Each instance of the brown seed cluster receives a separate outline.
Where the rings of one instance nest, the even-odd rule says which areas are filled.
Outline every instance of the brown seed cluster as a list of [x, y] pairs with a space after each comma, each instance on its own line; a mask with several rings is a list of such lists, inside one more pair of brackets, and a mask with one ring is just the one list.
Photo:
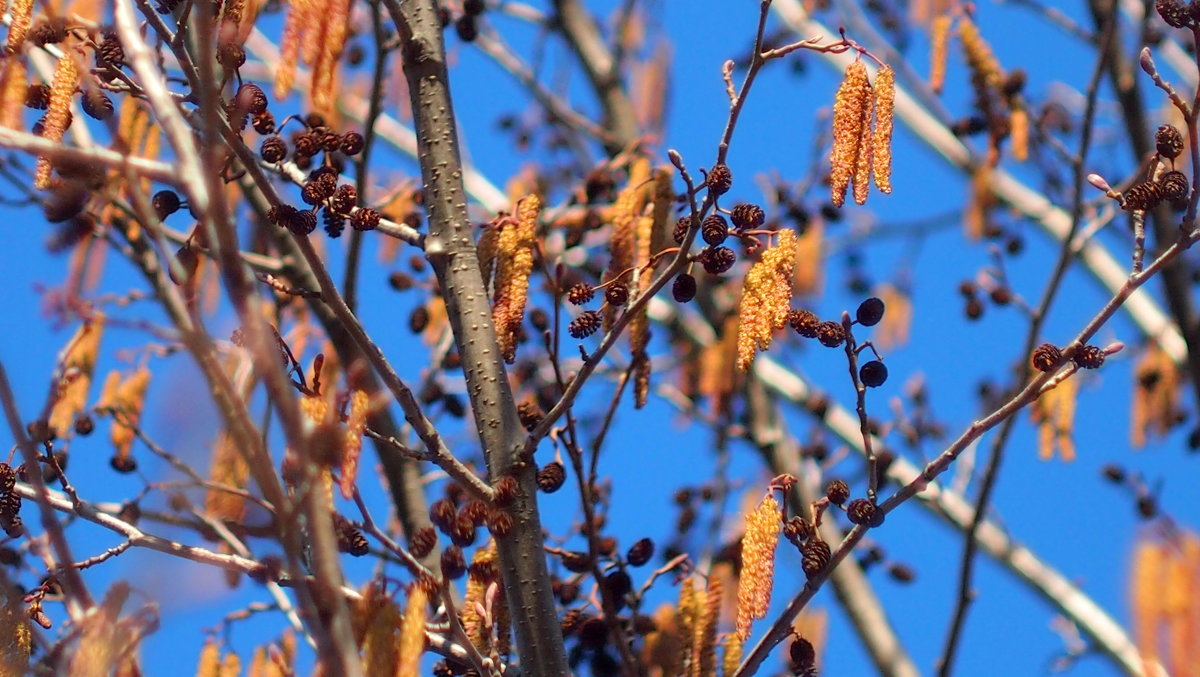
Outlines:
[[771, 344], [773, 331], [784, 327], [788, 323], [795, 261], [795, 231], [787, 229], [779, 232], [778, 244], [766, 250], [760, 261], [754, 264], [746, 275], [739, 310], [740, 321], [737, 340], [737, 368], [746, 372], [758, 350], [766, 350]]
[[875, 87], [871, 85], [866, 66], [859, 59], [848, 66], [843, 80], [835, 96], [830, 181], [832, 202], [839, 207], [844, 204], [847, 191], [852, 183], [855, 202], [860, 205], [865, 204], [869, 194], [872, 175], [878, 188], [885, 193], [891, 193], [891, 141], [893, 128], [895, 88], [893, 70], [887, 66], [881, 67], [876, 75]]

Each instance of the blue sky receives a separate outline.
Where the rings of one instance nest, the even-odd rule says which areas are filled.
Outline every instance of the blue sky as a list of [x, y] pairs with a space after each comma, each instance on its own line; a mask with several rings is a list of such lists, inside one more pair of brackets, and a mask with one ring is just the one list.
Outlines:
[[[1083, 377], [1076, 426], [1077, 462], [1038, 461], [1034, 432], [1025, 413], [1011, 440], [994, 501], [997, 516], [1013, 537], [1036, 551], [1122, 622], [1128, 621], [1125, 585], [1129, 549], [1142, 528], [1129, 497], [1101, 480], [1100, 467], [1117, 462], [1160, 484], [1162, 510], [1185, 525], [1193, 524], [1200, 499], [1187, 483], [1197, 461], [1184, 446], [1185, 428], [1136, 452], [1128, 444], [1133, 354], [1130, 350]], [[953, 435], [980, 414], [974, 394], [982, 378], [1004, 381], [1015, 363], [1027, 324], [1015, 310], [989, 306], [982, 322], [965, 322], [957, 284], [992, 262], [985, 244], [966, 242], [957, 226], [914, 240], [869, 237], [858, 249], [874, 282], [910, 277], [916, 314], [910, 343], [885, 355], [891, 379], [869, 396], [873, 413], [883, 416], [908, 379], [923, 374], [939, 417]], [[707, 483], [714, 473], [713, 435], [658, 401], [643, 410], [621, 409], [599, 469], [615, 479], [611, 521], [624, 546], [646, 535], [665, 545], [673, 526], [672, 490], [678, 485]], [[659, 149], [677, 148], [692, 168], [710, 164], [729, 107], [719, 73], [723, 61], [748, 49], [758, 4], [699, 0], [687, 3], [658, 1], [656, 19], [672, 39], [673, 64], [666, 135]], [[755, 86], [728, 160], [735, 174], [734, 200], [761, 201], [758, 177], [800, 178], [808, 168], [817, 116], [829, 108], [838, 78], [817, 56], [799, 52], [788, 59], [805, 65], [801, 76], [785, 63], [770, 64]], [[7, 244], [0, 256], [9, 281], [9, 331], [0, 332], [0, 355], [27, 419], [42, 403], [57, 350], [68, 340], [72, 327], [58, 327], [45, 313], [45, 290], [60, 284], [68, 259], [45, 252], [49, 229], [34, 209], [5, 207]], [[915, 505], [905, 505], [871, 536], [896, 560], [912, 566], [918, 577], [912, 585], [897, 585], [877, 569], [870, 575], [898, 633], [922, 671], [931, 671], [942, 647], [955, 593], [962, 539]], [[163, 628], [143, 644], [147, 675], [188, 671], [199, 648], [200, 628], [216, 626], [225, 612], [268, 597], [255, 585], [228, 592], [217, 573], [160, 555], [133, 550], [87, 574], [95, 591], [122, 577], [161, 605]], [[957, 663], [959, 675], [1042, 674], [1063, 645], [1050, 626], [1055, 613], [1008, 572], [981, 556], [975, 579], [977, 590]], [[517, 153], [495, 127], [498, 114], [533, 112], [528, 96], [483, 55], [450, 37], [455, 64], [452, 74], [462, 134], [474, 164], [497, 185], [538, 156]], [[1092, 65], [1090, 53], [1016, 4], [982, 4], [979, 22], [1003, 66], [1028, 70], [1030, 98], [1040, 100], [1058, 91], [1083, 88]], [[961, 207], [968, 184], [903, 128], [897, 132], [893, 196], [873, 195], [866, 211], [850, 208], [843, 223], [829, 228], [836, 242], [853, 228], [913, 222]], [[146, 421], [148, 435], [204, 468], [216, 420], [193, 366], [185, 358], [153, 359], [156, 369]], [[362, 276], [362, 319], [406, 378], [416, 378], [424, 367], [404, 324], [416, 296], [394, 294], [384, 282], [394, 267], [368, 266]], [[106, 434], [76, 445], [68, 472], [88, 500], [115, 500], [138, 491], [141, 481], [109, 471]], [[1064, 344], [1108, 298], [1085, 272], [1073, 265], [1043, 337]], [[853, 402], [842, 353], [786, 340], [771, 354], [812, 379], [844, 405]], [[1015, 290], [1035, 303], [1053, 264], [1056, 248], [1033, 224], [1005, 219], [1026, 241], [1025, 252], [1005, 262]], [[865, 674], [870, 667], [830, 592], [822, 591], [814, 604], [829, 611], [831, 622], [825, 660], [830, 674]], [[845, 290], [845, 252], [833, 252], [827, 262], [825, 293], [803, 303], [827, 318], [854, 308], [862, 297]], [[1122, 174], [1130, 160], [1105, 145], [1121, 132], [1112, 106], [1104, 105], [1089, 166]], [[277, 614], [238, 622], [229, 638], [243, 656], [284, 627]], [[767, 481], [751, 445], [737, 439], [731, 444], [733, 477], [758, 493]], [[562, 533], [578, 514], [575, 497], [567, 490], [544, 500], [543, 514], [553, 533]], [[967, 113], [970, 97], [961, 60], [953, 58], [943, 102], [956, 115]], [[118, 364], [118, 352], [146, 342], [136, 329], [112, 329], [106, 336], [99, 374]], [[799, 588], [799, 558], [781, 547], [775, 609]], [[141, 284], [127, 265], [110, 255], [101, 289], [120, 294]], [[77, 558], [116, 544], [111, 535], [77, 524]], [[1119, 316], [1100, 332], [1098, 344], [1121, 339], [1132, 349], [1142, 338], [1127, 318]], [[1118, 259], [1125, 262], [1130, 245], [1119, 223], [1101, 237]], [[853, 457], [832, 470], [862, 494], [862, 465]], [[1082, 659], [1074, 675], [1118, 675], [1113, 666], [1095, 657]], [[413, 173], [412, 163], [388, 151], [376, 156], [383, 172]], [[915, 31], [908, 49], [918, 72], [926, 72], [926, 39]], [[147, 301], [112, 313], [123, 318], [162, 319]], [[530, 32], [504, 20], [498, 24], [520, 50], [531, 44]], [[569, 97], [590, 112], [596, 108], [576, 72]], [[142, 471], [155, 481], [170, 473], [142, 450]], [[801, 412], [788, 412], [789, 425], [803, 440], [812, 422]], [[372, 573], [369, 562], [347, 562], [350, 579], [359, 583]], [[226, 336], [234, 324], [225, 312], [209, 322], [214, 336]], [[596, 381], [589, 404], [604, 403], [612, 386]], [[331, 267], [338, 276], [343, 244], [331, 245]], [[676, 589], [660, 583], [648, 610]], [[1160, 97], [1143, 81], [1148, 101], [1158, 110]], [[384, 509], [370, 472], [363, 482]], [[562, 63], [562, 49], [549, 49], [549, 64]], [[1029, 48], [1052, 44], [1054, 59]], [[1072, 2], [1063, 11], [1083, 19], [1083, 11]], [[1029, 169], [1017, 167], [1018, 177], [1035, 180]]]

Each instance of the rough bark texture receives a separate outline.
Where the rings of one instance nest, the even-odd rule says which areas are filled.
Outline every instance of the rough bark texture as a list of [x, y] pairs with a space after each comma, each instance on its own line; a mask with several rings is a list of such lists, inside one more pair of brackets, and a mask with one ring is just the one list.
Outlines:
[[456, 125], [450, 94], [444, 46], [435, 4], [432, 0], [386, 0], [386, 5], [401, 33], [404, 70], [408, 84], [429, 226], [425, 252], [439, 280], [461, 360], [474, 416], [491, 478], [513, 473], [522, 488], [510, 509], [515, 524], [509, 536], [497, 540], [505, 589], [512, 613], [519, 658], [527, 675], [565, 675], [568, 669], [546, 565], [534, 477], [535, 466], [517, 457], [526, 437], [518, 417], [496, 339], [489, 301], [479, 267], [467, 211]]

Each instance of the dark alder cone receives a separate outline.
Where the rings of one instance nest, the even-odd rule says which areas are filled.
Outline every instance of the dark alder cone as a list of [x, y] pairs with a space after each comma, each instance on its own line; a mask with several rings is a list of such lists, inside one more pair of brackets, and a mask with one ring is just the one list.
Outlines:
[[621, 282], [614, 282], [605, 289], [605, 300], [609, 305], [617, 307], [622, 307], [629, 301], [629, 290], [627, 285]]
[[603, 583], [606, 590], [617, 603], [618, 607], [623, 607], [625, 604], [625, 596], [633, 590], [632, 581], [629, 575], [623, 571], [618, 570], [611, 573], [604, 577]]
[[715, 247], [724, 243], [728, 236], [729, 229], [726, 220], [719, 214], [714, 213], [706, 217], [702, 223], [701, 230], [701, 236], [705, 243]]
[[607, 623], [603, 619], [594, 616], [590, 616], [583, 621], [579, 627], [578, 632], [581, 646], [591, 650], [597, 650], [601, 649], [606, 645], [609, 636]]
[[581, 627], [583, 623], [587, 619], [583, 611], [577, 608], [566, 610], [560, 622], [560, 626], [563, 637], [574, 635]]
[[405, 291], [412, 288], [415, 283], [412, 277], [400, 271], [395, 271], [389, 275], [388, 282], [392, 289], [396, 291]]
[[90, 195], [82, 183], [73, 181], [61, 184], [48, 194], [43, 206], [44, 217], [51, 223], [60, 223], [70, 220], [81, 213]]
[[545, 310], [541, 308], [533, 308], [529, 314], [529, 320], [534, 329], [539, 332], [546, 332], [549, 328], [549, 317]]
[[121, 68], [125, 63], [125, 55], [119, 39], [116, 32], [104, 32], [103, 38], [97, 48], [95, 55], [98, 64], [111, 66], [115, 68]]
[[241, 67], [246, 62], [246, 52], [242, 45], [235, 42], [225, 42], [218, 45], [216, 55], [217, 61], [228, 70], [235, 70]]
[[460, 40], [464, 42], [473, 42], [478, 36], [478, 26], [474, 17], [469, 15], [464, 15], [455, 20], [455, 31]]
[[414, 308], [409, 317], [409, 328], [411, 332], [415, 334], [423, 332], [428, 325], [429, 317], [428, 309], [423, 305]]
[[477, 16], [482, 14], [486, 7], [484, 0], [464, 0], [463, 5], [463, 10], [465, 14], [472, 16]]
[[1191, 19], [1188, 9], [1185, 3], [1180, 0], [1156, 0], [1155, 7], [1161, 18], [1170, 26], [1176, 28], [1182, 28], [1188, 26]]
[[809, 640], [802, 637], [796, 637], [789, 648], [789, 669], [795, 675], [806, 675], [811, 673], [815, 666], [815, 649]]
[[289, 227], [289, 224], [293, 218], [297, 210], [290, 205], [284, 204], [279, 204], [270, 208], [267, 213], [268, 220], [277, 226], [285, 228]]
[[263, 90], [257, 84], [251, 83], [244, 83], [239, 88], [235, 97], [237, 104], [249, 113], [255, 115], [266, 112], [268, 105], [268, 100]]
[[565, 469], [562, 463], [555, 461], [547, 464], [537, 471], [536, 480], [539, 489], [545, 493], [553, 493], [562, 487], [565, 480]]
[[552, 589], [555, 595], [564, 606], [569, 605], [578, 599], [580, 592], [580, 587], [578, 583], [569, 580], [565, 581], [559, 579], [555, 579], [552, 583]]
[[733, 179], [731, 171], [727, 165], [723, 164], [717, 164], [708, 172], [706, 185], [708, 186], [711, 192], [718, 196], [725, 194], [731, 187]]
[[826, 486], [825, 494], [829, 501], [835, 505], [841, 505], [849, 498], [850, 490], [846, 482], [840, 479], [835, 479]]
[[81, 98], [82, 108], [86, 114], [94, 119], [103, 121], [109, 119], [112, 115], [114, 111], [114, 105], [110, 98], [102, 91], [98, 89], [88, 89]]
[[882, 523], [883, 519], [883, 514], [874, 503], [865, 498], [858, 498], [850, 502], [846, 507], [846, 513], [849, 520], [854, 524], [874, 527]]
[[810, 311], [802, 309], [794, 309], [789, 311], [788, 320], [789, 324], [798, 335], [807, 338], [816, 338], [818, 334], [818, 329], [820, 322], [816, 315]]
[[328, 236], [332, 238], [338, 238], [344, 231], [346, 224], [346, 217], [327, 209], [322, 212], [323, 227]]
[[569, 303], [576, 305], [582, 305], [591, 301], [594, 297], [595, 290], [593, 286], [583, 282], [573, 285], [567, 292], [566, 297]]
[[319, 205], [332, 196], [335, 186], [329, 181], [317, 179], [307, 181], [303, 184], [301, 194], [302, 200], [309, 205]]
[[74, 420], [74, 430], [77, 435], [83, 436], [87, 436], [94, 432], [95, 426], [94, 419], [90, 416], [85, 414], [81, 414]]
[[876, 325], [883, 317], [885, 310], [885, 305], [883, 301], [876, 297], [871, 297], [863, 301], [856, 310], [856, 319], [860, 325], [870, 327]]
[[860, 368], [859, 373], [859, 378], [864, 385], [872, 388], [881, 386], [886, 380], [889, 372], [883, 362], [876, 360], [865, 362]]
[[1102, 469], [1102, 475], [1110, 482], [1116, 484], [1120, 484], [1124, 482], [1126, 478], [1126, 472], [1121, 466], [1114, 464], [1107, 464]]
[[840, 323], [832, 321], [826, 321], [818, 324], [816, 328], [816, 337], [823, 346], [830, 347], [839, 347], [846, 339], [845, 331]]
[[312, 131], [318, 135], [321, 148], [328, 152], [334, 152], [340, 150], [342, 146], [342, 135], [335, 132], [328, 128], [323, 128]]
[[50, 99], [50, 86], [43, 84], [31, 84], [26, 90], [24, 105], [28, 108], [39, 110], [45, 110], [48, 108]]
[[888, 565], [888, 574], [896, 581], [900, 583], [911, 583], [915, 578], [915, 574], [911, 568], [903, 564], [897, 563], [892, 563]]
[[731, 211], [730, 215], [733, 225], [737, 228], [743, 230], [761, 227], [765, 221], [765, 212], [760, 206], [753, 204], [743, 203], [735, 206]]
[[152, 199], [152, 205], [159, 219], [163, 220], [168, 216], [178, 211], [181, 207], [181, 201], [177, 193], [171, 190], [162, 190], [155, 193]]
[[334, 212], [342, 215], [346, 215], [350, 214], [356, 202], [357, 198], [356, 188], [350, 184], [341, 184], [336, 190], [331, 198], [330, 207]]
[[984, 311], [984, 304], [978, 297], [969, 297], [964, 309], [964, 313], [967, 319], [974, 321], [979, 319], [982, 315]]
[[1178, 129], [1172, 125], [1168, 124], [1164, 124], [1157, 129], [1155, 136], [1156, 149], [1159, 155], [1167, 159], [1173, 160], [1181, 154], [1185, 147], [1184, 139]]
[[489, 512], [489, 508], [487, 504], [478, 499], [471, 499], [459, 512], [459, 519], [464, 518], [469, 519], [474, 526], [480, 526], [485, 523]]
[[586, 311], [571, 321], [568, 327], [568, 331], [571, 337], [579, 340], [587, 337], [593, 334], [601, 327], [602, 319], [599, 313], [595, 311]]
[[574, 551], [564, 551], [561, 556], [561, 560], [564, 567], [569, 571], [575, 573], [579, 573], [590, 572], [591, 566], [591, 560], [587, 553]]
[[1164, 200], [1171, 202], [1173, 206], [1180, 207], [1184, 205], [1190, 191], [1190, 187], [1186, 175], [1181, 172], [1172, 170], [1166, 173], [1159, 179], [1160, 194]]
[[315, 212], [307, 210], [296, 210], [289, 224], [289, 230], [298, 235], [308, 235], [315, 231], [317, 224], [317, 218]]
[[252, 116], [252, 126], [257, 133], [264, 135], [272, 134], [276, 131], [275, 120], [273, 115], [269, 110]]
[[1121, 204], [1122, 208], [1128, 211], [1139, 210], [1149, 210], [1155, 208], [1163, 199], [1161, 184], [1150, 182], [1145, 182], [1133, 186], [1123, 193]]
[[1093, 345], [1084, 345], [1073, 355], [1073, 361], [1079, 366], [1086, 369], [1097, 369], [1102, 366], [1105, 360], [1105, 352], [1100, 347]]
[[728, 247], [720, 246], [708, 249], [701, 255], [701, 261], [706, 272], [711, 275], [720, 275], [731, 269], [736, 262], [736, 254]]
[[8, 463], [0, 463], [0, 494], [8, 494], [14, 487], [17, 479], [15, 470]]
[[639, 567], [647, 563], [653, 556], [655, 548], [654, 542], [649, 538], [642, 538], [633, 544], [628, 550], [626, 556], [627, 563], [632, 566]]
[[512, 503], [516, 496], [519, 488], [519, 484], [516, 478], [511, 475], [503, 475], [497, 479], [493, 487], [494, 493], [494, 501], [499, 506], [506, 506]]
[[343, 516], [335, 512], [332, 516], [333, 524], [339, 552], [346, 553], [359, 558], [367, 553], [369, 544], [361, 532], [356, 528]]
[[544, 414], [535, 401], [522, 401], [518, 406], [518, 412], [519, 418], [523, 426], [527, 431], [532, 432], [542, 420]]
[[802, 547], [804, 541], [810, 536], [812, 529], [809, 523], [804, 519], [798, 516], [793, 516], [783, 524], [782, 531], [785, 537], [798, 548]]
[[474, 543], [476, 535], [476, 531], [474, 521], [467, 515], [461, 513], [456, 516], [449, 534], [453, 543], [460, 547], [468, 547]]
[[34, 44], [39, 47], [43, 47], [48, 44], [56, 44], [61, 42], [66, 39], [67, 35], [65, 21], [60, 18], [42, 22], [31, 29], [28, 34], [28, 39]]
[[818, 538], [813, 538], [806, 542], [801, 549], [802, 561], [802, 568], [808, 578], [812, 578], [821, 572], [829, 562], [831, 555], [830, 546]]
[[680, 303], [687, 303], [694, 299], [697, 291], [697, 284], [695, 278], [691, 275], [686, 273], [682, 273], [675, 278], [672, 285], [672, 294], [674, 299]]
[[353, 213], [350, 217], [350, 221], [351, 225], [355, 230], [364, 231], [372, 230], [378, 227], [382, 217], [381, 213], [371, 208], [361, 208]]
[[437, 534], [433, 527], [429, 526], [425, 526], [417, 529], [409, 541], [409, 551], [416, 559], [423, 559], [431, 553], [437, 542]]
[[448, 533], [452, 528], [457, 515], [457, 511], [453, 501], [448, 498], [443, 498], [435, 501], [430, 505], [429, 512], [430, 521], [444, 533]]
[[492, 535], [498, 538], [502, 538], [506, 536], [511, 532], [514, 522], [512, 516], [506, 511], [497, 509], [489, 512], [487, 522], [487, 526]]
[[606, 169], [593, 169], [586, 175], [584, 183], [584, 192], [588, 204], [593, 204], [601, 201], [610, 196], [615, 187], [615, 183], [611, 172]]
[[1052, 371], [1060, 365], [1062, 361], [1062, 355], [1060, 350], [1052, 344], [1044, 343], [1037, 347], [1034, 351], [1031, 360], [1032, 366], [1037, 370], [1043, 372], [1048, 372]]
[[[677, 219], [673, 232], [673, 238], [676, 244], [682, 244], [688, 231], [691, 227], [693, 220], [691, 215], [686, 215]], [[48, 106], [49, 96], [49, 91], [47, 87], [46, 94], [46, 104], [40, 107], [44, 109]]]
[[353, 156], [359, 154], [363, 149], [365, 145], [365, 140], [362, 134], [352, 131], [342, 135], [340, 141], [340, 150], [348, 156]]
[[295, 149], [295, 154], [300, 157], [311, 157], [317, 154], [320, 150], [320, 139], [318, 135], [312, 132], [303, 132], [294, 136], [293, 140]]
[[128, 474], [134, 472], [137, 468], [136, 460], [130, 456], [121, 456], [115, 455], [110, 458], [110, 465], [113, 470], [121, 474]]
[[441, 554], [440, 564], [442, 573], [445, 579], [454, 580], [460, 578], [465, 574], [467, 566], [463, 553], [460, 547], [452, 545], [446, 548]]
[[499, 569], [495, 561], [483, 560], [469, 563], [467, 574], [470, 579], [485, 583], [489, 583], [498, 579], [500, 574]]

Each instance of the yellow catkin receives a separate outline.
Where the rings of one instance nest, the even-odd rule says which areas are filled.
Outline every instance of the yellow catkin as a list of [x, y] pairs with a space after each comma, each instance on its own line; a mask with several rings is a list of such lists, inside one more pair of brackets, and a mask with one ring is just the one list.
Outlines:
[[648, 677], [676, 677], [684, 672], [681, 657], [683, 643], [681, 640], [675, 608], [668, 603], [663, 603], [651, 615], [655, 630], [647, 635], [642, 647], [641, 662], [646, 668]]
[[356, 634], [360, 639], [365, 677], [393, 677], [396, 672], [398, 657], [397, 652], [401, 613], [393, 599], [383, 591], [382, 586], [370, 584], [361, 601], [355, 605], [354, 622]]
[[[222, 431], [214, 443], [210, 468], [210, 482], [238, 489], [244, 489], [248, 486], [249, 470], [247, 463], [228, 432]], [[240, 523], [245, 515], [245, 499], [240, 495], [215, 489], [208, 489], [205, 498], [205, 511], [212, 519], [229, 522]]]
[[239, 657], [235, 653], [230, 653], [225, 655], [222, 661], [220, 672], [220, 677], [239, 677], [241, 670], [241, 662]]
[[796, 259], [795, 272], [793, 280], [793, 293], [801, 296], [818, 294], [822, 290], [823, 276], [824, 237], [825, 225], [821, 219], [813, 219], [796, 239]]
[[740, 321], [737, 342], [737, 366], [739, 370], [747, 371], [757, 351], [769, 349], [772, 339], [772, 332], [785, 326], [789, 312], [795, 263], [795, 231], [786, 229], [779, 232], [778, 243], [764, 252], [761, 259], [752, 266], [745, 278], [739, 309]]
[[34, 4], [33, 0], [15, 0], [12, 6], [11, 19], [7, 42], [7, 50], [9, 54], [15, 54], [20, 48], [25, 39], [31, 24]]
[[1073, 441], [1073, 428], [1078, 386], [1078, 379], [1068, 378], [1049, 391], [1042, 394], [1034, 404], [1031, 413], [1033, 420], [1038, 424], [1039, 456], [1042, 460], [1048, 460], [1053, 457], [1056, 450], [1064, 461], [1073, 461], [1075, 457], [1075, 447]]
[[854, 176], [859, 156], [859, 149], [865, 135], [864, 120], [868, 120], [871, 99], [870, 86], [866, 67], [861, 61], [855, 60], [846, 69], [844, 78], [835, 96], [833, 119], [833, 139], [830, 159], [831, 165], [830, 181], [832, 202], [839, 207], [844, 204], [847, 190]]
[[775, 552], [781, 527], [780, 506], [772, 493], [761, 501], [755, 510], [745, 516], [746, 527], [742, 548], [742, 567], [739, 579], [736, 625], [737, 636], [743, 640], [748, 639], [752, 620], [764, 618], [769, 607], [775, 562]]
[[741, 662], [743, 653], [744, 641], [735, 634], [729, 634], [723, 639], [722, 672], [723, 677], [732, 677], [735, 673]]
[[0, 675], [26, 675], [32, 644], [32, 635], [21, 595], [6, 575], [0, 574]]
[[977, 25], [965, 17], [959, 23], [959, 36], [963, 46], [967, 64], [972, 74], [972, 80], [977, 87], [981, 85], [995, 89], [999, 89], [1003, 86], [1004, 74], [990, 46], [982, 36]]
[[367, 393], [361, 390], [355, 390], [351, 393], [347, 417], [345, 437], [341, 456], [339, 487], [342, 496], [347, 499], [352, 497], [357, 475], [359, 459], [360, 455], [369, 412], [369, 397]]
[[541, 207], [541, 200], [535, 193], [521, 200], [517, 205], [515, 222], [506, 224], [499, 234], [497, 250], [497, 263], [495, 297], [493, 308], [493, 318], [502, 355], [507, 362], [512, 363], [515, 359], [517, 339], [523, 319], [528, 295], [528, 283], [533, 264], [533, 249], [536, 244], [536, 226]]
[[1013, 109], [1010, 115], [1010, 129], [1011, 151], [1013, 159], [1019, 162], [1025, 162], [1028, 158], [1030, 126], [1030, 122], [1027, 110], [1022, 105]]
[[5, 59], [0, 71], [0, 126], [11, 129], [23, 129], [22, 117], [28, 85], [27, 80], [27, 70], [23, 60], [16, 57]]
[[428, 600], [428, 596], [423, 586], [415, 585], [410, 590], [408, 600], [401, 623], [398, 650], [398, 659], [395, 677], [407, 677], [418, 674], [420, 660], [425, 644], [425, 628]]
[[995, 203], [995, 199], [991, 189], [992, 167], [990, 163], [982, 163], [973, 172], [970, 184], [970, 195], [964, 211], [964, 228], [967, 239], [971, 241], [977, 241], [981, 239], [986, 231], [990, 212]]
[[1164, 619], [1162, 603], [1168, 554], [1164, 543], [1143, 539], [1135, 548], [1129, 585], [1129, 593], [1132, 611], [1134, 640], [1146, 666], [1145, 674], [1157, 674], [1154, 668], [1159, 656], [1158, 630]]
[[[606, 283], [624, 275], [633, 264], [636, 244], [636, 227], [639, 217], [636, 211], [637, 191], [632, 184], [623, 189], [615, 199], [612, 220], [612, 230], [609, 240], [609, 262], [604, 278]], [[606, 332], [616, 317], [618, 310], [612, 307], [606, 307], [604, 318], [604, 327]], [[624, 279], [629, 279], [627, 275]]]
[[692, 651], [694, 644], [692, 640], [700, 613], [701, 601], [701, 595], [694, 586], [696, 576], [690, 576], [681, 582], [677, 606], [678, 611], [677, 618], [681, 641], [679, 660], [681, 665], [690, 665], [693, 657]]
[[327, 117], [334, 113], [335, 91], [335, 84], [337, 80], [337, 67], [343, 51], [349, 30], [350, 10], [350, 0], [333, 0], [328, 3], [326, 13], [322, 18], [323, 32], [321, 40], [321, 48], [316, 58], [312, 73], [312, 84], [310, 88], [310, 97], [313, 110]]
[[70, 340], [61, 359], [63, 367], [63, 378], [58, 387], [57, 397], [49, 418], [50, 425], [59, 437], [66, 437], [69, 431], [73, 429], [75, 417], [86, 408], [87, 398], [99, 349], [100, 340], [103, 333], [103, 320], [99, 315], [84, 322]]
[[691, 669], [691, 677], [710, 677], [716, 673], [716, 649], [717, 627], [719, 621], [722, 598], [722, 585], [718, 579], [710, 579], [700, 612], [695, 624], [692, 654], [693, 658]]
[[1152, 343], [1139, 360], [1134, 370], [1135, 388], [1132, 404], [1131, 443], [1136, 448], [1142, 447], [1151, 436], [1162, 437], [1179, 421], [1180, 407], [1180, 379], [1179, 370], [1171, 359], [1156, 343]]
[[287, 97], [292, 88], [298, 63], [308, 16], [310, 0], [289, 0], [288, 9], [280, 42], [280, 58], [276, 66], [274, 82], [274, 97], [281, 100]]
[[141, 367], [120, 383], [115, 392], [114, 398], [110, 406], [118, 412], [112, 424], [110, 438], [115, 450], [115, 459], [125, 460], [129, 457], [135, 435], [134, 428], [138, 425], [145, 402], [151, 372], [147, 367]]
[[719, 341], [707, 344], [701, 354], [697, 388], [700, 394], [709, 398], [714, 413], [726, 412], [736, 386], [738, 373], [736, 368], [738, 327], [740, 323], [738, 315], [729, 315], [723, 324]]
[[[52, 81], [48, 110], [45, 117], [42, 136], [48, 140], [60, 143], [66, 130], [70, 114], [70, 104], [76, 88], [78, 74], [76, 62], [71, 52], [67, 51], [59, 60]], [[39, 156], [36, 167], [34, 185], [39, 191], [50, 187], [51, 165], [49, 157]]]
[[871, 140], [871, 127], [874, 99], [872, 86], [868, 83], [867, 88], [868, 104], [862, 107], [860, 133], [855, 156], [852, 180], [852, 193], [856, 204], [863, 205], [867, 201], [869, 194], [872, 165], [873, 146]]
[[129, 596], [131, 589], [127, 583], [118, 581], [110, 587], [100, 605], [84, 619], [78, 645], [72, 657], [68, 674], [72, 677], [108, 677], [111, 673], [119, 653], [122, 636], [118, 622], [121, 609]]
[[874, 105], [875, 125], [872, 133], [871, 144], [872, 171], [875, 184], [881, 192], [888, 194], [892, 193], [891, 176], [892, 152], [891, 146], [894, 126], [895, 76], [891, 67], [885, 65], [877, 71], [874, 89]]
[[873, 332], [872, 341], [875, 346], [884, 351], [904, 346], [909, 340], [913, 316], [913, 302], [905, 291], [893, 284], [885, 283], [878, 286], [874, 294], [885, 303], [886, 313]]
[[930, 60], [931, 58], [929, 81], [931, 90], [935, 93], [940, 93], [944, 85], [950, 31], [952, 20], [950, 15], [942, 14], [933, 19], [930, 29]]
[[221, 664], [220, 649], [216, 642], [210, 637], [206, 641], [201, 651], [195, 675], [198, 677], [221, 677]]

